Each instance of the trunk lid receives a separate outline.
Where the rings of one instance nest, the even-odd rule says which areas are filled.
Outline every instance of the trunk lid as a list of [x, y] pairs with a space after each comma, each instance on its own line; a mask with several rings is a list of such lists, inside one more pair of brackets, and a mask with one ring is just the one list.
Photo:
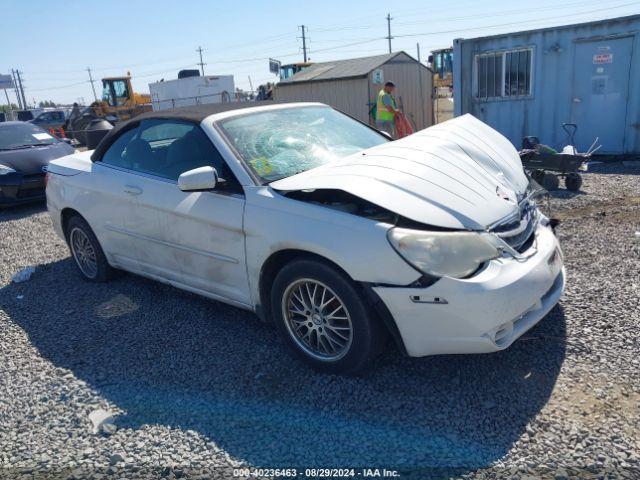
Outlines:
[[77, 174], [90, 172], [92, 167], [91, 155], [93, 151], [85, 151], [70, 155], [54, 160], [49, 163], [48, 170], [49, 173], [66, 176], [72, 176]]
[[447, 228], [480, 230], [485, 229], [507, 217], [518, 214], [518, 203], [525, 194], [528, 184], [518, 153], [512, 144], [498, 132], [474, 117], [468, 114], [422, 130], [402, 139], [374, 147], [296, 175], [273, 182], [269, 186], [279, 191], [326, 189], [342, 190], [417, 222]]

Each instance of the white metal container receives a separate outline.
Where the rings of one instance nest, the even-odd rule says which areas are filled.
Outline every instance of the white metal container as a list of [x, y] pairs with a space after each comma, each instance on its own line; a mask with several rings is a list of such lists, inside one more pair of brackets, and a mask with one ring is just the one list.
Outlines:
[[157, 82], [149, 84], [153, 111], [158, 111], [183, 106], [200, 104], [217, 103], [235, 101], [235, 94], [234, 79], [232, 75], [225, 75], [221, 76], [206, 76], [190, 77], [166, 81]]

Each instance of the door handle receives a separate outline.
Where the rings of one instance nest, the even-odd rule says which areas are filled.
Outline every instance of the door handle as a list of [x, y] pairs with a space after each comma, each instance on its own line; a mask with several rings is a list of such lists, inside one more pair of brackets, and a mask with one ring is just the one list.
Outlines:
[[125, 193], [132, 195], [140, 195], [143, 191], [141, 188], [133, 185], [125, 185], [124, 190]]

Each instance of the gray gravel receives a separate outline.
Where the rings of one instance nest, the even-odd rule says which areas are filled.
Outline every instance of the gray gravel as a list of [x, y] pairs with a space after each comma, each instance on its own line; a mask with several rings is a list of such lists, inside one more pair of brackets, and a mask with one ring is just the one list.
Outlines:
[[[640, 474], [640, 346], [637, 333], [640, 322], [639, 240], [633, 234], [640, 229], [640, 170], [606, 166], [586, 175], [581, 194], [555, 193], [552, 208], [563, 221], [559, 230], [568, 269], [568, 289], [560, 305], [512, 347], [497, 354], [407, 359], [390, 349], [360, 378], [319, 375], [292, 359], [271, 328], [260, 323], [252, 314], [128, 274], [100, 286], [81, 281], [63, 242], [55, 236], [43, 206], [21, 207], [0, 214], [0, 478], [100, 478], [101, 474], [124, 478], [232, 478], [234, 467], [375, 467], [399, 470], [404, 478], [455, 477], [484, 478], [638, 478]], [[37, 267], [29, 282], [9, 284], [12, 275], [29, 264]], [[91, 419], [101, 418], [99, 409], [114, 417], [97, 428]]]

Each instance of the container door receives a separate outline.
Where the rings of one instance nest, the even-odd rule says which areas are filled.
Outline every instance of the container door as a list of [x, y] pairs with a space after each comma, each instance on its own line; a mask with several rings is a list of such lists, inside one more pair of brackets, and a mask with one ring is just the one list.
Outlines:
[[576, 43], [573, 71], [572, 122], [577, 124], [576, 145], [580, 152], [585, 152], [597, 136], [602, 147], [597, 153], [624, 153], [624, 148], [630, 67], [632, 51], [632, 37], [617, 38]]

